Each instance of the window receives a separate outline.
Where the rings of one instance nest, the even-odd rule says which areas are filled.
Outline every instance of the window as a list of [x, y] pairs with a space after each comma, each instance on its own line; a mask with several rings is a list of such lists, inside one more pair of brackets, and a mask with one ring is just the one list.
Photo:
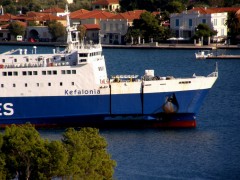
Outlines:
[[87, 60], [86, 59], [82, 59], [78, 61], [80, 62], [79, 63], [83, 62], [87, 62]]
[[61, 70], [61, 74], [66, 74], [65, 70]]
[[224, 36], [224, 29], [221, 29], [221, 36]]
[[25, 85], [26, 88], [28, 86], [26, 82]]
[[26, 76], [27, 74], [26, 70], [25, 72], [24, 70], [22, 73], [23, 76]]
[[192, 19], [189, 19], [189, 27], [192, 27]]
[[79, 53], [79, 57], [87, 57], [88, 54], [86, 53]]
[[74, 82], [71, 83], [73, 87], [74, 83]]
[[13, 74], [14, 76], [18, 76], [18, 72], [16, 71], [14, 71]]
[[216, 26], [217, 24], [217, 19], [214, 19], [214, 21], [213, 25]]
[[2, 59], [3, 64], [5, 61], [5, 59]]
[[50, 75], [52, 74], [52, 71], [47, 71], [47, 74]]
[[57, 75], [57, 71], [55, 69], [53, 72], [53, 75]]
[[104, 69], [104, 67], [98, 67], [99, 71], [103, 71]]
[[72, 74], [76, 74], [76, 70], [72, 70]]
[[222, 18], [222, 20], [221, 24], [224, 25], [225, 25], [225, 18]]
[[103, 30], [106, 30], [106, 24], [104, 22], [103, 26]]
[[71, 74], [71, 70], [67, 70], [67, 74]]
[[46, 71], [42, 71], [42, 75], [46, 75]]
[[112, 23], [111, 25], [110, 23], [110, 31], [112, 31], [113, 27]]
[[7, 72], [3, 72], [2, 74], [3, 76], [7, 76]]
[[8, 76], [12, 76], [12, 72], [8, 72]]
[[4, 86], [4, 84], [1, 84], [1, 88], [5, 87]]
[[36, 84], [38, 88], [40, 85], [39, 83]]
[[125, 26], [126, 25], [122, 24], [122, 30], [125, 30]]
[[16, 84], [13, 84], [13, 87], [16, 87]]
[[37, 71], [33, 71], [33, 75], [37, 75], [38, 74]]
[[17, 59], [14, 59], [14, 62], [17, 62]]
[[206, 24], [206, 19], [202, 19], [202, 23]]
[[51, 86], [51, 83], [48, 83], [48, 86]]
[[187, 84], [191, 83], [191, 81], [180, 81], [179, 84]]
[[179, 27], [179, 19], [176, 19], [175, 24], [176, 27]]
[[64, 83], [60, 82], [60, 86], [64, 85], [62, 84]]
[[28, 75], [32, 75], [32, 71], [28, 71]]

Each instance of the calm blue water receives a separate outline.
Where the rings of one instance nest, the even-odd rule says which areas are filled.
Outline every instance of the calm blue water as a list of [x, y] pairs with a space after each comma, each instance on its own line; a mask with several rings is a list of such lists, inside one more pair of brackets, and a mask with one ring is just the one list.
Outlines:
[[[240, 60], [217, 60], [219, 69], [219, 78], [216, 83], [207, 96], [197, 118], [197, 129], [181, 129], [177, 130], [155, 129], [101, 129], [100, 132], [107, 140], [109, 153], [112, 154], [112, 158], [117, 161], [117, 166], [115, 170], [115, 178], [119, 180], [178, 179], [240, 179], [240, 78]], [[216, 60], [195, 60], [194, 55], [195, 50], [140, 50], [118, 49], [104, 49], [106, 63], [109, 75], [122, 74], [137, 74], [142, 75], [145, 69], [155, 69], [155, 74], [163, 76], [171, 75], [184, 77], [191, 76], [194, 72], [198, 75], [207, 75], [214, 70]], [[40, 130], [41, 136], [51, 139], [60, 139], [63, 130]], [[240, 50], [228, 50], [227, 54], [240, 54]], [[38, 47], [38, 51], [45, 52], [52, 48], [44, 48]], [[8, 47], [0, 47], [1, 52]]]

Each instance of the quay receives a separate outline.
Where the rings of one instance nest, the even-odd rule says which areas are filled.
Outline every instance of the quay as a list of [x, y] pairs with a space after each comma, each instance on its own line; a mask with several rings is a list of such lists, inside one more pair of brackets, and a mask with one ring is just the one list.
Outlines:
[[206, 57], [206, 59], [240, 59], [240, 55], [220, 55], [216, 56]]
[[[131, 45], [133, 44], [121, 45], [112, 45], [102, 44], [102, 47], [105, 48], [110, 48], [131, 49], [171, 49], [194, 49], [199, 50], [203, 49], [207, 50], [222, 49], [240, 49], [240, 46], [236, 45], [224, 45], [220, 44], [216, 45], [217, 44], [203, 45], [201, 46], [192, 44], [188, 44], [172, 43], [147, 43], [145, 44], [137, 44]], [[23, 42], [11, 41], [0, 41], [0, 45], [13, 45], [32, 46], [51, 46], [64, 47], [66, 46], [66, 42], [29, 42], [21, 41]]]

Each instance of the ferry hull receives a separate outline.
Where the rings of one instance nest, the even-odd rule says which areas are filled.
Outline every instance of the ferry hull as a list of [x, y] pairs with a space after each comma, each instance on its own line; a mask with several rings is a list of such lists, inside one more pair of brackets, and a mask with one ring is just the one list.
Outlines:
[[[136, 94], [114, 95], [100, 95], [78, 96], [65, 96], [43, 97], [24, 97], [0, 98], [2, 105], [0, 124], [1, 127], [11, 124], [22, 124], [29, 122], [39, 127], [64, 126], [101, 126], [105, 127], [109, 125], [114, 126], [136, 126], [171, 127], [196, 127], [196, 122], [195, 117], [202, 102], [208, 91], [208, 89], [203, 90], [185, 91], [158, 93]], [[172, 104], [166, 103], [168, 97], [175, 97], [171, 101]], [[6, 106], [4, 111], [4, 103], [12, 106]]]

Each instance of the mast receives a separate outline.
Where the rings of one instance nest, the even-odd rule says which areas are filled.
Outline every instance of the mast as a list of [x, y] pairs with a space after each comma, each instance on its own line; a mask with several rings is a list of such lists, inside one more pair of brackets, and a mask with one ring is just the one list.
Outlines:
[[69, 51], [73, 50], [73, 44], [71, 30], [70, 21], [69, 14], [70, 14], [68, 9], [68, 5], [66, 4], [65, 10], [67, 23], [66, 29], [67, 33], [67, 46], [68, 44], [67, 50]]

